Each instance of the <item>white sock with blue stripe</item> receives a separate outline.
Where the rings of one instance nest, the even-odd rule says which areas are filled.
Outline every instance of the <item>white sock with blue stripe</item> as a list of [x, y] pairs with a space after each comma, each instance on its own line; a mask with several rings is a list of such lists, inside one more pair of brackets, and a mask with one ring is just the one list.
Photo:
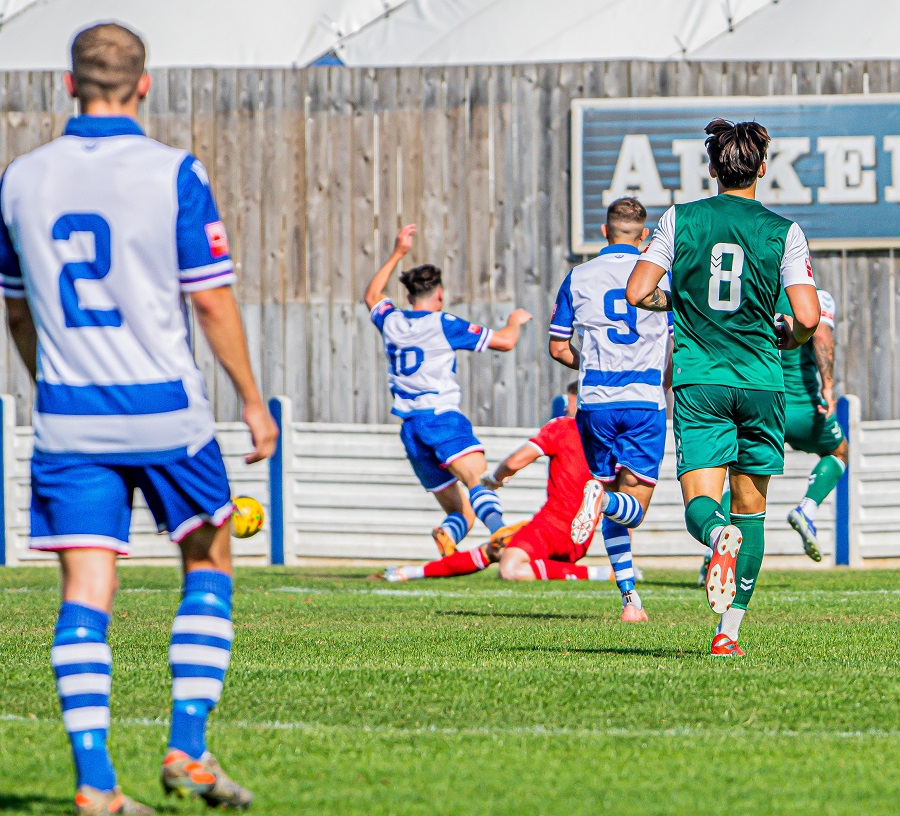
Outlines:
[[643, 509], [639, 501], [631, 495], [624, 493], [619, 493], [607, 491], [603, 497], [601, 509], [605, 516], [624, 527], [629, 528], [637, 527], [641, 523], [643, 516]]
[[[626, 527], [607, 517], [602, 520], [602, 532], [608, 557], [613, 568], [617, 585], [621, 593], [634, 592], [635, 586], [635, 581], [632, 558], [630, 535]], [[640, 608], [639, 599], [636, 605]]]
[[448, 533], [455, 543], [459, 544], [465, 537], [469, 531], [468, 525], [464, 516], [459, 513], [451, 513], [441, 522], [440, 526]]
[[173, 680], [172, 690], [173, 702], [169, 748], [183, 751], [194, 759], [200, 758], [206, 751], [205, 732], [208, 715], [220, 698], [226, 671], [229, 664], [233, 630], [231, 619], [232, 578], [226, 574], [211, 570], [198, 570], [186, 573], [183, 597], [173, 624], [169, 658]]
[[116, 785], [116, 776], [107, 749], [106, 742], [110, 719], [109, 708], [112, 659], [106, 638], [110, 617], [104, 611], [73, 602], [65, 602], [61, 605], [55, 630], [51, 656], [65, 727], [71, 743], [76, 771], [76, 786], [88, 785], [102, 791], [112, 791]]
[[470, 501], [476, 516], [482, 521], [492, 534], [504, 526], [501, 503], [495, 492], [481, 485], [477, 485], [469, 490]]

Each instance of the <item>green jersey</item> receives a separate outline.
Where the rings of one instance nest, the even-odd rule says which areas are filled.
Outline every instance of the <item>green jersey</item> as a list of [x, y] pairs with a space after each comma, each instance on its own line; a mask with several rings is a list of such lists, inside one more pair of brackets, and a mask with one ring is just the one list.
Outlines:
[[[810, 341], [796, 349], [781, 352], [781, 358], [787, 406], [818, 404], [820, 400], [820, 384], [818, 367], [812, 342]], [[817, 293], [819, 298], [821, 309], [820, 323], [835, 329], [835, 301], [828, 292], [820, 289]], [[782, 291], [776, 304], [776, 313], [793, 314], [787, 294]]]
[[782, 287], [797, 284], [814, 284], [806, 239], [798, 225], [766, 209], [757, 201], [725, 193], [699, 201], [673, 206], [663, 215], [644, 258], [670, 271], [674, 319], [673, 385], [723, 385], [755, 390], [784, 391], [784, 384], [774, 328], [775, 304]]

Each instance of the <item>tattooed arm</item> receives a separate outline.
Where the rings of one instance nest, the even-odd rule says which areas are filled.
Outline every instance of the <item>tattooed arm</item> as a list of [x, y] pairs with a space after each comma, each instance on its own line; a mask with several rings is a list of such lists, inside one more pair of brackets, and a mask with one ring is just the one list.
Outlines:
[[832, 328], [824, 323], [820, 323], [812, 339], [812, 345], [821, 380], [821, 395], [827, 406], [819, 408], [820, 412], [825, 413], [828, 417], [834, 413], [836, 402], [833, 393], [834, 379], [833, 375], [834, 369], [834, 362], [835, 344]]
[[665, 312], [672, 311], [671, 296], [669, 292], [657, 287], [652, 293], [641, 300], [635, 306], [650, 311]]

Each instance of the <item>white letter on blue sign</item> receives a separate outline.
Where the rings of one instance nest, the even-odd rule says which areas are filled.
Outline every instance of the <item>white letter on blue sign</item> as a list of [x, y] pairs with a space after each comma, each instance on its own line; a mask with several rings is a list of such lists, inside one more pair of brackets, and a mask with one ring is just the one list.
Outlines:
[[608, 207], [614, 200], [624, 196], [636, 196], [646, 207], [665, 206], [671, 204], [671, 192], [663, 187], [653, 155], [648, 136], [644, 134], [626, 135], [623, 139], [610, 188], [603, 193], [602, 201], [604, 207]]
[[891, 184], [884, 191], [884, 198], [886, 202], [900, 202], [900, 136], [894, 135], [884, 136], [883, 144], [885, 152], [891, 154]]
[[825, 186], [818, 189], [818, 200], [822, 203], [877, 203], [877, 189], [874, 169], [862, 169], [875, 167], [876, 143], [874, 136], [836, 136], [834, 137], [818, 137], [816, 145], [817, 151], [824, 153], [825, 173]]
[[672, 153], [680, 159], [680, 187], [674, 193], [674, 203], [685, 203], [712, 196], [716, 193], [715, 183], [709, 173], [709, 160], [704, 141], [699, 139], [677, 139], [672, 141]]
[[797, 159], [810, 152], [810, 140], [806, 137], [772, 138], [769, 146], [766, 175], [758, 182], [757, 197], [760, 202], [767, 205], [810, 204], [812, 200], [812, 190], [804, 186], [792, 165]]

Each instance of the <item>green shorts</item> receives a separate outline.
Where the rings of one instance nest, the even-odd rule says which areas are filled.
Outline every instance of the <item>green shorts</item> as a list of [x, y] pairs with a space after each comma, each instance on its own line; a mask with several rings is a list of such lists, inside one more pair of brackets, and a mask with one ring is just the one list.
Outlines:
[[783, 473], [784, 460], [785, 394], [781, 392], [754, 390], [718, 385], [688, 385], [675, 388], [674, 416], [677, 474], [679, 478], [685, 473], [698, 469], [727, 466], [738, 472], [756, 475], [774, 475]]
[[818, 404], [825, 408], [826, 402], [819, 400], [804, 404], [788, 404], [786, 412], [785, 441], [792, 449], [823, 456], [831, 453], [841, 445], [845, 437], [835, 415], [828, 416], [817, 410]]

